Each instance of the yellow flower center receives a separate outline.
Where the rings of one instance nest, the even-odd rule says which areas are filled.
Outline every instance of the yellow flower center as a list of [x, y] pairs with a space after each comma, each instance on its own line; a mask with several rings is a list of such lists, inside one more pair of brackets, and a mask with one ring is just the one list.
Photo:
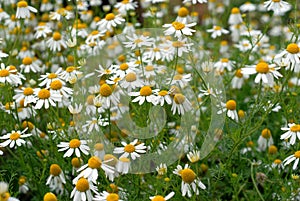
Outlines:
[[66, 72], [70, 73], [74, 71], [75, 69], [76, 71], [76, 67], [72, 66], [70, 66], [66, 68]]
[[77, 182], [76, 185], [76, 189], [81, 192], [86, 192], [89, 188], [89, 184], [88, 180], [84, 178], [80, 178]]
[[282, 0], [271, 0], [274, 2], [280, 2]]
[[239, 14], [240, 12], [240, 11], [237, 7], [234, 7], [233, 9], [232, 7], [231, 14]]
[[143, 40], [139, 39], [137, 39], [133, 41], [135, 42], [133, 43], [137, 44], [143, 42]]
[[189, 13], [188, 9], [185, 7], [181, 7], [178, 11], [178, 16], [181, 17], [186, 17]]
[[214, 26], [214, 30], [216, 31], [221, 30], [221, 27], [219, 26]]
[[195, 172], [189, 168], [185, 168], [187, 169], [183, 169], [180, 173], [183, 181], [186, 183], [190, 184], [195, 180], [196, 176]]
[[50, 192], [51, 193], [46, 193], [44, 196], [43, 201], [57, 201], [57, 199], [56, 195]]
[[114, 193], [110, 193], [106, 198], [107, 201], [118, 201], [119, 199], [119, 198], [118, 194]]
[[110, 161], [108, 162], [106, 163], [111, 166], [115, 166], [118, 160], [117, 159], [114, 155], [110, 154], [106, 154], [104, 157], [104, 161]]
[[97, 30], [93, 30], [95, 31], [92, 31], [90, 35], [95, 35], [99, 34], [99, 31]]
[[106, 15], [105, 18], [107, 21], [110, 21], [115, 19], [115, 15], [112, 13], [110, 13]]
[[93, 169], [99, 169], [101, 167], [102, 163], [101, 159], [100, 159], [96, 156], [92, 156], [88, 161], [88, 166]]
[[57, 41], [61, 39], [61, 34], [58, 32], [54, 32], [52, 36], [55, 41]]
[[106, 97], [110, 96], [112, 93], [112, 88], [107, 84], [102, 84], [100, 88], [100, 95]]
[[52, 164], [50, 167], [50, 174], [54, 176], [59, 176], [60, 175], [62, 171], [59, 165], [57, 164]]
[[76, 157], [74, 158], [72, 158], [71, 163], [73, 167], [78, 168], [80, 167], [81, 163], [80, 159]]
[[50, 96], [50, 91], [46, 89], [41, 89], [38, 93], [38, 98], [41, 99], [48, 99]]
[[24, 128], [24, 129], [28, 127], [28, 128], [30, 131], [34, 128], [34, 124], [28, 121], [23, 121], [22, 124], [22, 128]]
[[18, 184], [21, 185], [25, 184], [26, 180], [26, 177], [25, 176], [21, 176], [19, 179]]
[[273, 154], [277, 153], [277, 149], [278, 150], [276, 146], [275, 145], [271, 145], [268, 150], [269, 154]]
[[150, 65], [147, 65], [145, 68], [146, 71], [153, 71], [154, 69], [154, 67]]
[[153, 48], [154, 53], [155, 52], [159, 52], [160, 50], [160, 49], [156, 47], [157, 48]]
[[180, 41], [176, 41], [172, 43], [172, 46], [176, 48], [183, 47], [184, 43]]
[[243, 76], [241, 69], [238, 69], [235, 74], [236, 77], [240, 78], [244, 77]]
[[136, 80], [137, 78], [135, 73], [129, 73], [125, 76], [125, 80], [128, 82], [132, 82]]
[[235, 110], [236, 108], [236, 101], [232, 100], [230, 100], [226, 102], [226, 108], [229, 110]]
[[158, 96], [166, 96], [168, 93], [169, 92], [165, 90], [161, 90], [158, 94], [160, 95]]
[[131, 144], [127, 144], [124, 148], [124, 151], [128, 153], [131, 153], [135, 151], [135, 146]]
[[11, 133], [10, 138], [10, 139], [15, 141], [15, 140], [19, 139], [21, 135], [19, 133], [15, 132], [13, 133]]
[[271, 131], [267, 128], [266, 128], [262, 130], [261, 134], [263, 138], [268, 139], [271, 137]]
[[28, 5], [29, 4], [25, 1], [21, 1], [17, 3], [17, 7], [21, 8], [22, 7], [27, 7]]
[[228, 44], [229, 43], [225, 40], [222, 40], [221, 42], [221, 46], [227, 46]]
[[265, 62], [259, 62], [256, 66], [256, 71], [259, 73], [268, 73], [269, 71], [269, 65]]
[[152, 94], [152, 88], [151, 90], [150, 86], [143, 86], [140, 90], [140, 95], [143, 96], [148, 96]]
[[128, 69], [129, 67], [130, 66], [126, 63], [122, 63], [119, 67], [120, 69], [124, 71]]
[[128, 4], [129, 2], [129, 0], [123, 0], [122, 3], [124, 4]]
[[154, 197], [151, 201], [165, 201], [164, 197], [160, 196], [162, 195], [158, 195]]
[[98, 151], [102, 151], [104, 149], [104, 145], [101, 143], [97, 143], [94, 145], [94, 149]]
[[5, 77], [9, 76], [10, 72], [8, 70], [4, 69], [2, 70], [0, 70], [0, 77]]
[[281, 164], [283, 162], [279, 159], [275, 159], [274, 162], [276, 164]]
[[300, 158], [300, 151], [296, 151], [294, 154], [294, 155], [296, 158]]
[[294, 125], [290, 128], [290, 131], [295, 132], [300, 132], [300, 125], [298, 124]]
[[185, 24], [184, 24], [180, 22], [175, 21], [175, 22], [172, 23], [172, 26], [177, 30], [183, 30], [181, 29], [185, 28]]
[[8, 201], [9, 197], [10, 199], [10, 194], [7, 192], [6, 192], [1, 195], [0, 196], [0, 201]]
[[81, 143], [80, 140], [76, 139], [72, 139], [69, 143], [69, 147], [72, 148], [76, 148], [80, 147]]
[[24, 65], [28, 65], [32, 64], [32, 59], [29, 57], [25, 57], [22, 61], [22, 62]]
[[59, 80], [55, 80], [51, 82], [50, 87], [50, 88], [54, 90], [58, 90], [62, 88], [63, 85], [61, 81]]
[[286, 49], [286, 51], [287, 51], [292, 54], [296, 54], [299, 53], [300, 49], [299, 51], [299, 46], [297, 44], [293, 43], [292, 43], [288, 45]]
[[47, 77], [49, 78], [47, 79], [52, 79], [57, 78], [57, 75], [54, 73], [50, 73]]
[[221, 61], [223, 63], [228, 63], [229, 61], [229, 59], [227, 58], [222, 58]]
[[185, 96], [179, 93], [177, 94], [175, 94], [174, 99], [175, 103], [178, 104], [182, 104], [185, 100]]
[[9, 71], [14, 71], [10, 73], [14, 74], [17, 74], [17, 68], [15, 66], [11, 65], [9, 67]]
[[180, 74], [176, 74], [178, 75], [175, 75], [173, 79], [176, 80], [180, 80], [184, 77]]

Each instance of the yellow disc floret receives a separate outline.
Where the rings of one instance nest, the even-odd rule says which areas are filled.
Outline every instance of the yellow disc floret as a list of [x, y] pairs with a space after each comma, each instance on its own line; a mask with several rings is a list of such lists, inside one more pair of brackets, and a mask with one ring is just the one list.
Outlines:
[[230, 100], [226, 102], [226, 108], [229, 110], [235, 110], [236, 108], [236, 101], [232, 100]]
[[54, 176], [59, 176], [60, 175], [62, 171], [59, 165], [57, 164], [52, 164], [50, 167], [50, 174]]
[[259, 73], [268, 73], [269, 71], [269, 65], [265, 62], [259, 62], [256, 66], [256, 71]]
[[127, 144], [124, 148], [124, 151], [128, 153], [131, 153], [135, 151], [135, 146], [131, 144]]
[[194, 171], [189, 168], [185, 168], [187, 169], [183, 169], [180, 173], [181, 176], [183, 181], [186, 183], [190, 184], [196, 179], [196, 175]]
[[81, 143], [80, 140], [76, 139], [72, 139], [69, 143], [69, 147], [72, 148], [76, 148], [80, 147]]
[[89, 183], [87, 179], [83, 178], [81, 178], [77, 181], [76, 185], [76, 189], [81, 192], [86, 192], [90, 187], [89, 188]]
[[150, 86], [143, 86], [140, 90], [140, 95], [143, 96], [148, 96], [152, 94], [152, 88], [151, 90]]

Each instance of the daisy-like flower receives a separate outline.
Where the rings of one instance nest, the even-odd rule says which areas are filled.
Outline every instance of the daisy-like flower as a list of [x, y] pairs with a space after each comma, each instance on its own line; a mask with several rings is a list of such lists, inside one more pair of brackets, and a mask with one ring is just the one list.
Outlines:
[[130, 91], [129, 96], [132, 96], [137, 97], [133, 99], [132, 102], [139, 102], [139, 105], [141, 105], [146, 101], [150, 103], [155, 104], [156, 97], [153, 93], [158, 91], [158, 89], [152, 90], [150, 86], [142, 86], [139, 92], [131, 92]]
[[190, 3], [194, 4], [201, 3], [199, 4], [207, 3], [207, 0], [184, 0], [183, 3], [183, 4], [188, 3], [192, 2]]
[[182, 38], [183, 35], [187, 36], [191, 36], [193, 32], [195, 32], [197, 31], [190, 28], [196, 25], [196, 23], [193, 23], [187, 24], [185, 20], [181, 22], [175, 21], [171, 23], [173, 24], [164, 24], [163, 27], [166, 28], [168, 28], [163, 32], [167, 35], [173, 35], [173, 34], [178, 38]]
[[231, 13], [229, 17], [228, 22], [231, 25], [236, 25], [242, 23], [243, 21], [239, 8], [235, 7], [233, 9], [232, 7]]
[[295, 68], [295, 72], [299, 72], [300, 71], [300, 67], [299, 69], [298, 67], [296, 71], [295, 65], [297, 64], [298, 66], [300, 63], [300, 50], [299, 46], [295, 43], [291, 43], [286, 47], [287, 48], [280, 53], [278, 54], [274, 57], [274, 61], [283, 60], [283, 64], [284, 63], [292, 64], [286, 68], [293, 70]]
[[144, 149], [148, 148], [142, 143], [137, 145], [138, 141], [138, 139], [135, 139], [134, 141], [128, 144], [125, 142], [121, 142], [121, 144], [125, 147], [116, 147], [113, 152], [114, 153], [119, 154], [123, 154], [119, 157], [122, 158], [127, 158], [129, 156], [134, 160], [139, 157], [141, 153], [145, 153], [147, 151]]
[[226, 111], [227, 111], [227, 116], [232, 119], [238, 121], [238, 115], [236, 109], [236, 101], [232, 100], [229, 100], [225, 103], [227, 104], [222, 103], [220, 104], [224, 107], [222, 109], [217, 112], [217, 114], [220, 114]]
[[35, 107], [35, 109], [40, 109], [44, 106], [45, 109], [48, 109], [50, 105], [54, 107], [55, 107], [57, 102], [61, 102], [62, 100], [62, 95], [57, 93], [50, 92], [50, 90], [44, 88], [42, 89], [38, 88], [36, 89], [35, 90], [35, 94], [38, 99], [37, 100]]
[[138, 48], [141, 48], [143, 46], [152, 46], [154, 43], [154, 39], [149, 37], [150, 36], [139, 35], [133, 34], [133, 36], [129, 37], [131, 36], [126, 36], [126, 38], [130, 41], [123, 42], [123, 44], [124, 44], [126, 48], [131, 48], [131, 50]]
[[169, 91], [163, 90], [159, 90], [161, 91], [155, 92], [156, 98], [155, 105], [159, 104], [159, 105], [163, 106], [165, 103], [165, 101], [168, 105], [172, 104], [172, 99], [170, 95], [172, 93]]
[[15, 102], [21, 102], [19, 101], [24, 100], [24, 104], [25, 108], [28, 104], [32, 103], [36, 103], [37, 99], [39, 99], [35, 96], [34, 91], [34, 89], [30, 87], [23, 87], [20, 89], [15, 89], [16, 96], [15, 94], [13, 97], [13, 99], [17, 101]]
[[63, 98], [67, 98], [66, 99], [70, 97], [73, 93], [73, 89], [70, 88], [65, 86], [66, 85], [65, 82], [64, 82], [59, 79], [57, 79], [53, 80], [50, 84], [49, 89], [50, 87], [50, 93], [52, 93], [61, 94]]
[[136, 2], [132, 0], [123, 0], [120, 2], [116, 3], [114, 7], [118, 9], [119, 13], [123, 14], [121, 15], [126, 15], [127, 11], [134, 10], [138, 7], [137, 2]]
[[35, 31], [34, 38], [38, 39], [41, 38], [46, 38], [48, 34], [52, 33], [52, 31], [49, 25], [44, 22], [40, 22], [37, 27], [34, 28]]
[[246, 75], [242, 73], [241, 69], [237, 69], [239, 70], [236, 70], [235, 75], [232, 80], [231, 83], [232, 88], [235, 89], [241, 89], [241, 88], [243, 84], [245, 79], [248, 79], [249, 75]]
[[111, 193], [110, 193], [106, 191], [102, 191], [104, 192], [100, 193], [100, 195], [96, 195], [93, 200], [96, 201], [124, 201], [120, 199], [119, 200], [119, 196], [118, 194], [113, 192]]
[[291, 9], [291, 5], [289, 3], [282, 0], [269, 0], [264, 2], [264, 7], [266, 7], [268, 11], [272, 10], [274, 13], [274, 15], [281, 15], [285, 13], [286, 12]]
[[9, 185], [5, 182], [0, 181], [0, 195], [1, 201], [21, 201], [18, 199], [10, 196], [10, 194], [8, 190]]
[[183, 88], [188, 85], [189, 81], [193, 80], [192, 79], [192, 75], [190, 74], [178, 74], [176, 75], [175, 75], [171, 78], [167, 78], [166, 81], [169, 82], [171, 81], [170, 85], [171, 83], [171, 85], [175, 85], [179, 86], [178, 85], [182, 88]]
[[284, 165], [285, 166], [289, 164], [294, 161], [294, 164], [292, 168], [294, 170], [298, 169], [297, 168], [297, 166], [299, 162], [300, 155], [300, 151], [299, 150], [297, 151], [292, 155], [291, 155], [284, 159], [283, 163]]
[[223, 34], [227, 34], [230, 32], [227, 30], [222, 28], [222, 27], [214, 25], [212, 29], [208, 29], [207, 32], [210, 33], [211, 33], [211, 37], [215, 39], [217, 37], [221, 36]]
[[162, 43], [162, 48], [163, 48], [166, 50], [162, 52], [163, 60], [167, 60], [170, 61], [174, 59], [174, 55], [178, 54], [176, 55], [179, 57], [180, 57], [184, 54], [182, 53], [187, 53], [191, 51], [191, 49], [190, 47], [194, 44], [190, 43], [187, 43], [187, 38], [180, 39], [180, 37], [177, 41], [173, 41], [167, 40], [163, 45]]
[[128, 174], [130, 167], [130, 163], [131, 165], [130, 159], [126, 157], [123, 157], [119, 158], [119, 159], [116, 165], [116, 169], [118, 173], [123, 174]]
[[62, 193], [64, 188], [63, 185], [67, 183], [66, 182], [64, 174], [61, 168], [58, 164], [52, 164], [50, 167], [50, 174], [48, 178], [47, 179], [46, 185], [49, 185], [50, 189], [57, 192], [61, 192]]
[[166, 201], [173, 197], [175, 194], [174, 192], [170, 192], [167, 196], [164, 197], [160, 195], [157, 195], [149, 197], [150, 200], [153, 201]]
[[16, 144], [16, 146], [20, 146], [26, 144], [26, 141], [22, 139], [28, 137], [32, 135], [31, 133], [27, 134], [24, 133], [29, 129], [27, 128], [26, 128], [21, 132], [20, 130], [16, 131], [13, 130], [12, 132], [4, 135], [0, 137], [0, 139], [5, 140], [7, 140], [1, 143], [0, 142], [0, 147], [5, 147], [9, 145], [10, 148], [14, 148]]
[[60, 149], [57, 151], [66, 151], [66, 152], [63, 157], [71, 157], [75, 151], [75, 155], [78, 157], [82, 156], [81, 155], [81, 152], [85, 154], [86, 155], [90, 154], [89, 153], [90, 148], [87, 145], [87, 141], [85, 140], [73, 139], [69, 141], [71, 142], [59, 142], [61, 143], [57, 145]]
[[60, 75], [63, 80], [72, 84], [76, 83], [77, 79], [81, 78], [83, 73], [80, 71], [78, 70], [82, 67], [70, 66], [68, 66], [64, 71], [60, 73]]
[[281, 128], [281, 130], [286, 131], [285, 133], [281, 135], [280, 139], [284, 140], [288, 140], [290, 137], [290, 144], [293, 145], [295, 144], [297, 136], [300, 141], [300, 125], [298, 124], [293, 123], [289, 123], [288, 126], [289, 126], [288, 128], [286, 127]]
[[102, 107], [107, 108], [111, 108], [109, 107], [115, 106], [120, 102], [119, 97], [116, 93], [116, 88], [113, 90], [111, 86], [105, 83], [100, 86], [100, 90], [99, 96], [96, 97], [96, 100], [98, 97], [102, 104]]
[[116, 15], [112, 13], [107, 13], [109, 14], [106, 14], [105, 18], [100, 20], [97, 24], [99, 27], [98, 29], [101, 30], [105, 29], [106, 30], [111, 30], [112, 27], [116, 27], [118, 25], [123, 24], [121, 23], [125, 22], [125, 18], [124, 20], [119, 13], [119, 15]]
[[57, 198], [55, 194], [50, 192], [49, 192], [45, 194], [43, 198], [43, 201], [57, 201]]
[[101, 32], [97, 30], [95, 30], [91, 32], [87, 37], [85, 41], [87, 44], [99, 42], [101, 39], [101, 37], [105, 35], [105, 31], [103, 29]]
[[62, 48], [67, 48], [67, 45], [63, 37], [63, 35], [58, 32], [54, 32], [51, 38], [46, 41], [46, 43], [48, 47], [50, 50], [55, 52], [58, 51], [58, 52], [62, 50]]
[[187, 156], [188, 158], [191, 163], [194, 163], [200, 160], [200, 151], [198, 150], [194, 150], [190, 152], [187, 154]]
[[61, 79], [60, 76], [61, 71], [62, 73], [62, 68], [60, 67], [55, 71], [57, 72], [46, 73], [45, 75], [41, 75], [39, 79], [42, 82], [40, 83], [39, 84], [40, 87], [46, 86], [44, 87], [48, 88], [53, 80], [57, 79]]
[[165, 163], [161, 163], [160, 165], [156, 167], [156, 172], [157, 170], [158, 175], [163, 175], [167, 173], [167, 165]]
[[221, 72], [225, 71], [223, 70], [225, 69], [229, 71], [231, 71], [233, 67], [233, 62], [231, 61], [227, 58], [221, 58], [219, 61], [214, 64], [214, 68], [215, 67], [217, 71]]
[[0, 83], [8, 83], [14, 86], [20, 85], [22, 84], [21, 79], [18, 75], [16, 69], [13, 69], [9, 66], [5, 67], [5, 64], [3, 63], [1, 63], [0, 74]]
[[40, 69], [38, 62], [32, 58], [30, 57], [24, 57], [22, 61], [22, 64], [20, 66], [21, 70], [25, 72], [23, 73], [28, 73], [32, 72], [36, 73], [41, 71], [41, 67]]
[[266, 129], [263, 129], [260, 136], [259, 135], [258, 144], [258, 150], [260, 151], [264, 151], [274, 143], [271, 133], [271, 132], [268, 128], [264, 128]]
[[264, 84], [268, 84], [269, 86], [273, 86], [274, 84], [274, 77], [277, 79], [282, 76], [277, 70], [281, 68], [279, 67], [274, 67], [277, 65], [273, 64], [269, 64], [263, 61], [262, 61], [257, 64], [258, 65], [253, 65], [249, 67], [244, 68], [240, 69], [242, 70], [242, 74], [249, 74], [247, 75], [256, 74], [257, 72], [257, 76], [255, 78], [255, 83], [258, 83], [262, 81]]
[[172, 113], [173, 111], [173, 116], [176, 112], [180, 115], [182, 115], [186, 112], [190, 111], [192, 107], [191, 108], [191, 104], [190, 102], [184, 95], [180, 93], [176, 93], [173, 98], [173, 103], [171, 109]]
[[192, 196], [192, 192], [193, 190], [196, 194], [197, 196], [199, 193], [199, 187], [202, 189], [206, 189], [206, 187], [200, 180], [197, 176], [195, 172], [191, 169], [190, 169], [188, 164], [185, 164], [184, 168], [183, 169], [181, 165], [178, 165], [176, 169], [172, 172], [175, 174], [181, 176], [182, 180], [181, 188], [182, 196], [186, 196], [190, 197]]
[[256, 5], [248, 1], [246, 2], [240, 6], [240, 10], [243, 12], [251, 12], [256, 10]]
[[29, 4], [25, 1], [19, 1], [17, 4], [16, 18], [24, 18], [22, 19], [26, 18], [30, 18], [30, 12], [32, 12], [36, 13], [37, 11], [38, 10], [33, 7], [28, 5]]
[[75, 183], [82, 177], [83, 177], [89, 180], [87, 181], [91, 181], [95, 184], [97, 183], [98, 175], [98, 170], [101, 169], [106, 173], [106, 175], [110, 174], [114, 174], [114, 168], [112, 167], [108, 164], [110, 161], [103, 161], [99, 158], [97, 156], [93, 156], [89, 158], [88, 163], [80, 167], [80, 168], [76, 171], [81, 173], [73, 180], [73, 183]]
[[93, 191], [96, 195], [98, 194], [97, 189], [97, 187], [95, 186], [89, 181], [85, 178], [81, 178], [77, 180], [75, 184], [75, 188], [73, 189], [71, 193], [70, 198], [73, 198], [73, 201], [91, 201], [93, 200], [93, 196], [92, 193]]

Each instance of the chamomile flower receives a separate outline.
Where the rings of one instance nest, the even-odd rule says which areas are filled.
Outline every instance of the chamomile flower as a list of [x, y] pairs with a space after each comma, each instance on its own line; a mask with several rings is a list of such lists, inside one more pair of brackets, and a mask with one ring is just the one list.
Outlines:
[[48, 88], [53, 80], [57, 79], [61, 79], [60, 76], [61, 71], [62, 73], [62, 68], [60, 67], [55, 71], [57, 72], [46, 73], [45, 75], [41, 75], [39, 79], [42, 82], [40, 83], [39, 84], [40, 87], [44, 87]]
[[16, 18], [24, 18], [22, 19], [26, 18], [30, 18], [30, 12], [36, 13], [37, 11], [38, 10], [31, 6], [29, 6], [27, 2], [22, 0], [23, 1], [19, 1], [17, 4]]
[[165, 163], [161, 163], [160, 165], [156, 167], [156, 172], [157, 170], [158, 175], [163, 175], [167, 173], [167, 165]]
[[294, 161], [294, 164], [292, 168], [294, 170], [298, 169], [297, 168], [297, 166], [299, 162], [300, 156], [300, 151], [296, 151], [293, 155], [291, 155], [284, 159], [283, 163], [284, 165], [285, 166], [289, 164]]
[[284, 140], [288, 140], [290, 137], [290, 144], [293, 145], [295, 144], [297, 136], [300, 141], [300, 125], [298, 124], [293, 123], [289, 123], [288, 126], [288, 128], [286, 127], [281, 128], [281, 130], [286, 131], [285, 133], [281, 135], [280, 139]]
[[143, 144], [145, 143], [137, 144], [139, 139], [135, 139], [134, 141], [128, 144], [125, 142], [121, 142], [121, 144], [125, 147], [118, 147], [114, 148], [113, 154], [114, 153], [119, 154], [123, 154], [119, 157], [122, 158], [127, 158], [129, 155], [134, 161], [137, 158], [139, 158], [141, 153], [145, 153], [147, 151], [144, 149], [148, 148]]
[[183, 4], [191, 2], [193, 4], [194, 4], [201, 3], [199, 4], [207, 3], [207, 0], [184, 0], [183, 3]]
[[242, 73], [241, 69], [237, 69], [239, 70], [236, 70], [235, 75], [233, 78], [231, 82], [231, 87], [234, 89], [241, 89], [241, 88], [243, 84], [245, 79], [248, 79], [249, 75], [246, 75]]
[[173, 102], [172, 105], [171, 110], [173, 114], [173, 116], [176, 112], [180, 115], [182, 115], [186, 112], [190, 111], [192, 109], [190, 101], [182, 94], [180, 93], [176, 93], [173, 98]]
[[99, 98], [100, 102], [102, 103], [102, 107], [107, 108], [111, 108], [109, 107], [115, 106], [120, 102], [119, 97], [116, 91], [116, 87], [114, 87], [114, 89], [109, 85], [105, 83], [100, 86], [100, 92], [98, 96], [95, 98]]
[[24, 133], [29, 129], [25, 128], [23, 131], [18, 130], [18, 131], [13, 130], [11, 133], [6, 134], [2, 136], [0, 136], [0, 139], [5, 140], [4, 142], [0, 143], [0, 147], [5, 147], [9, 145], [10, 148], [16, 148], [22, 145], [26, 144], [26, 141], [21, 138], [26, 138], [31, 136], [32, 135], [31, 133], [27, 134]]
[[88, 179], [86, 180], [91, 181], [95, 184], [97, 183], [98, 175], [98, 170], [101, 169], [107, 174], [105, 175], [112, 174], [115, 172], [115, 171], [113, 167], [111, 167], [108, 163], [111, 161], [103, 161], [99, 158], [97, 156], [93, 156], [89, 158], [88, 163], [84, 165], [77, 170], [77, 172], [80, 172], [78, 176], [73, 180], [73, 184], [74, 183], [78, 182], [82, 177]]
[[194, 163], [200, 160], [200, 151], [198, 150], [194, 150], [190, 152], [187, 154], [187, 156], [188, 158], [191, 163]]
[[116, 15], [113, 13], [109, 13], [107, 14], [106, 14], [105, 18], [101, 19], [97, 24], [99, 26], [98, 30], [111, 30], [111, 28], [116, 27], [116, 26], [122, 24], [126, 20], [122, 18], [120, 14]]
[[36, 102], [35, 109], [40, 109], [44, 106], [45, 109], [47, 109], [51, 106], [55, 107], [57, 103], [62, 101], [62, 95], [57, 93], [49, 92], [51, 91], [45, 88], [39, 89], [41, 88], [37, 88], [36, 90], [35, 88], [35, 94], [37, 98], [38, 98]]
[[168, 28], [163, 32], [167, 35], [173, 35], [173, 34], [178, 38], [182, 38], [183, 35], [187, 36], [191, 36], [196, 30], [189, 28], [196, 25], [196, 23], [193, 23], [187, 24], [186, 21], [178, 22], [179, 21], [175, 21], [171, 23], [173, 24], [164, 24], [163, 27], [166, 28]]
[[131, 50], [138, 48], [140, 48], [144, 46], [152, 46], [154, 44], [154, 40], [148, 36], [140, 35], [133, 34], [133, 36], [126, 36], [126, 38], [130, 41], [126, 41], [122, 43], [124, 44], [126, 48], [131, 48]]
[[291, 44], [287, 45], [286, 49], [284, 50], [280, 53], [275, 56], [274, 60], [276, 61], [283, 59], [283, 62], [285, 63], [292, 64], [287, 68], [293, 71], [294, 69], [296, 73], [300, 71], [300, 68], [295, 68], [295, 66], [300, 64], [300, 49], [298, 45], [299, 44], [293, 43], [289, 43]]
[[132, 102], [138, 102], [140, 106], [141, 105], [146, 101], [150, 103], [155, 104], [156, 96], [155, 97], [154, 92], [158, 91], [158, 89], [152, 90], [150, 86], [142, 86], [139, 92], [131, 92], [130, 91], [129, 96], [137, 97], [133, 99]]
[[160, 91], [155, 92], [156, 98], [155, 105], [159, 105], [158, 104], [162, 106], [166, 103], [165, 102], [169, 105], [173, 104], [172, 103], [172, 97], [170, 96], [171, 92], [169, 91], [164, 90], [160, 90]]
[[83, 178], [78, 179], [75, 184], [75, 188], [73, 189], [71, 193], [70, 198], [73, 198], [73, 201], [91, 201], [93, 200], [93, 196], [92, 193], [93, 191], [96, 195], [98, 194], [97, 189], [97, 187], [95, 186], [89, 181], [85, 178], [81, 177]]
[[264, 2], [264, 7], [266, 7], [268, 11], [272, 10], [274, 13], [274, 15], [281, 15], [290, 10], [292, 7], [289, 3], [282, 0], [269, 0]]
[[5, 182], [0, 181], [0, 195], [1, 201], [21, 201], [18, 199], [10, 196], [10, 194], [8, 190], [8, 186], [9, 187], [7, 183]]
[[79, 72], [80, 67], [72, 66], [68, 66], [65, 70], [60, 73], [61, 79], [63, 79], [63, 80], [72, 84], [76, 83], [76, 81], [80, 78], [81, 78], [83, 73], [80, 70]]
[[13, 69], [9, 66], [5, 67], [5, 64], [3, 63], [1, 63], [0, 74], [0, 83], [8, 83], [14, 86], [20, 85], [22, 84], [21, 79], [18, 75], [16, 69]]
[[268, 128], [264, 128], [266, 129], [263, 129], [260, 136], [259, 135], [258, 144], [258, 150], [260, 151], [264, 151], [274, 143], [271, 133], [271, 132]]
[[166, 201], [173, 197], [175, 194], [173, 191], [171, 192], [166, 196], [164, 197], [160, 195], [151, 196], [148, 198], [152, 201]]
[[54, 32], [51, 38], [46, 41], [46, 43], [48, 47], [50, 50], [55, 52], [58, 51], [58, 52], [62, 50], [62, 48], [67, 48], [67, 45], [62, 34], [56, 31], [57, 32]]
[[235, 7], [233, 9], [232, 7], [231, 13], [229, 17], [228, 22], [230, 25], [234, 25], [242, 23], [243, 21], [239, 8]]
[[281, 67], [274, 67], [277, 65], [273, 64], [269, 64], [263, 61], [262, 61], [255, 65], [254, 65], [240, 69], [242, 70], [242, 74], [247, 74], [249, 75], [254, 74], [258, 73], [257, 74], [254, 81], [256, 83], [258, 83], [262, 81], [264, 84], [268, 84], [269, 86], [273, 86], [274, 84], [274, 76], [277, 80], [279, 77], [283, 77], [282, 76], [277, 70]]
[[208, 29], [207, 32], [210, 33], [211, 33], [211, 37], [215, 39], [217, 37], [221, 36], [223, 34], [228, 34], [229, 32], [229, 31], [219, 26], [214, 25], [212, 29]]
[[46, 185], [48, 185], [49, 186], [51, 190], [53, 190], [57, 192], [63, 192], [63, 185], [66, 184], [65, 176], [61, 168], [58, 164], [52, 164], [50, 167], [50, 174], [48, 178], [47, 179]]
[[13, 97], [14, 100], [16, 100], [16, 102], [21, 102], [19, 101], [24, 100], [24, 104], [25, 108], [28, 104], [32, 103], [36, 103], [37, 99], [38, 99], [34, 93], [34, 89], [30, 87], [23, 87], [20, 89], [15, 89], [15, 93], [16, 93]]
[[112, 193], [106, 192], [108, 191], [104, 191], [102, 192], [98, 195], [97, 195], [92, 199], [95, 201], [122, 201], [124, 200], [120, 199], [118, 194], [113, 192]]
[[22, 64], [20, 65], [21, 71], [24, 71], [24, 73], [29, 73], [31, 72], [36, 73], [41, 71], [41, 68], [40, 68], [38, 63], [37, 60], [32, 59], [34, 58], [28, 57], [24, 57], [22, 61]]
[[224, 68], [225, 69], [229, 71], [231, 71], [233, 67], [234, 62], [229, 60], [228, 58], [221, 58], [219, 61], [214, 64], [214, 68], [215, 67], [217, 71], [222, 72], [224, 72]]
[[117, 2], [114, 7], [118, 9], [119, 13], [123, 14], [121, 15], [126, 15], [127, 11], [134, 10], [138, 7], [137, 2], [136, 2], [132, 0], [122, 0], [121, 2]]
[[234, 100], [229, 100], [225, 103], [227, 104], [221, 103], [222, 104], [220, 105], [224, 107], [216, 113], [219, 114], [220, 114], [226, 111], [227, 111], [226, 113], [228, 117], [236, 121], [238, 121], [238, 115], [236, 109], [236, 101]]
[[120, 86], [126, 90], [128, 91], [126, 92], [131, 92], [137, 88], [139, 88], [143, 86], [144, 86], [144, 82], [141, 80], [139, 76], [137, 76], [136, 72], [129, 72], [129, 73], [125, 75], [125, 76], [120, 82]]
[[44, 22], [40, 22], [37, 27], [34, 28], [35, 31], [34, 38], [38, 39], [41, 38], [46, 38], [48, 34], [52, 33], [52, 31], [49, 25]]
[[256, 5], [248, 1], [246, 2], [240, 6], [240, 10], [243, 12], [252, 12], [256, 10]]
[[169, 82], [171, 81], [171, 83], [169, 84], [179, 86], [182, 88], [183, 88], [188, 85], [189, 81], [193, 80], [192, 79], [192, 75], [190, 74], [177, 74], [175, 75], [171, 78], [167, 78], [166, 81]]
[[184, 168], [183, 169], [181, 165], [177, 165], [177, 168], [172, 172], [175, 174], [179, 176], [181, 176], [182, 180], [181, 188], [182, 196], [185, 196], [192, 197], [192, 192], [195, 192], [197, 196], [199, 193], [199, 188], [204, 189], [202, 190], [206, 189], [206, 187], [200, 180], [197, 176], [195, 172], [191, 169], [190, 168], [188, 164], [185, 164]]
[[56, 195], [50, 192], [49, 192], [45, 194], [43, 198], [43, 201], [57, 201], [57, 199]]
[[105, 35], [105, 31], [104, 30], [100, 31], [96, 30], [93, 30], [87, 37], [85, 41], [87, 44], [99, 42], [101, 39], [101, 37]]
[[81, 152], [86, 155], [90, 154], [89, 153], [90, 148], [87, 145], [87, 141], [85, 140], [80, 140], [75, 138], [75, 139], [70, 140], [70, 142], [59, 142], [61, 143], [57, 145], [60, 149], [57, 151], [66, 151], [66, 152], [63, 157], [71, 157], [75, 151], [75, 155], [78, 157], [82, 156], [81, 155]]

